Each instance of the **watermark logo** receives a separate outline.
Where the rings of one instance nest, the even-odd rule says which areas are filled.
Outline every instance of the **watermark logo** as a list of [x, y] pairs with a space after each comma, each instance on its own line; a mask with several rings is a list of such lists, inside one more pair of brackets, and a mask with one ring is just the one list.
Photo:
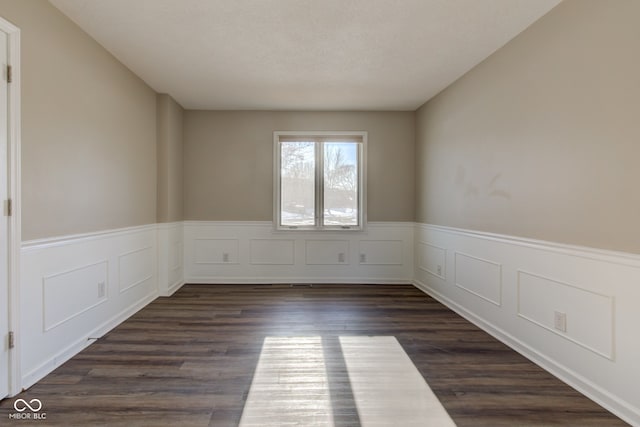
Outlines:
[[33, 398], [28, 402], [23, 399], [17, 399], [14, 403], [14, 409], [19, 412], [24, 412], [27, 408], [31, 410], [31, 412], [39, 412], [42, 408], [42, 402], [38, 399]]
[[46, 420], [46, 412], [41, 412], [43, 405], [40, 399], [35, 398], [28, 401], [24, 399], [20, 398], [15, 400], [13, 405], [16, 412], [12, 413], [9, 413], [9, 419], [20, 420]]

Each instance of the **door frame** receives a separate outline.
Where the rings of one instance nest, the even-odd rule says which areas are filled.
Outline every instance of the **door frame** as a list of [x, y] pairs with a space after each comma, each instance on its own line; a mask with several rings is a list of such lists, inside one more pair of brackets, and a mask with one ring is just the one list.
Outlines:
[[21, 174], [20, 170], [21, 162], [21, 108], [20, 89], [21, 85], [20, 60], [20, 28], [0, 16], [0, 30], [6, 33], [8, 37], [8, 54], [7, 63], [12, 67], [12, 81], [8, 85], [8, 101], [7, 116], [8, 133], [7, 137], [8, 159], [7, 172], [8, 184], [8, 197], [11, 201], [11, 214], [8, 227], [8, 284], [9, 296], [8, 300], [9, 330], [14, 332], [14, 346], [9, 352], [9, 396], [14, 396], [22, 390], [22, 378], [20, 366], [20, 345], [21, 341], [20, 330], [20, 266], [21, 238]]

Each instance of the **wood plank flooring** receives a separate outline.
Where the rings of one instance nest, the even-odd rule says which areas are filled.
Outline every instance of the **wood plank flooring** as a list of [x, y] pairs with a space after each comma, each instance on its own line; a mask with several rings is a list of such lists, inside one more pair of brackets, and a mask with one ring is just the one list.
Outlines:
[[[238, 426], [266, 337], [318, 337], [322, 339], [328, 391], [334, 426], [361, 426], [355, 395], [348, 379], [348, 369], [339, 354], [339, 337], [394, 337], [458, 426], [618, 426], [627, 424], [412, 286], [396, 285], [321, 285], [307, 286], [269, 285], [186, 285], [170, 298], [159, 298], [66, 363], [21, 395], [0, 402], [0, 425], [82, 426]], [[7, 420], [16, 398], [42, 400], [46, 421]], [[297, 424], [294, 415], [286, 425], [305, 425], [301, 413]], [[400, 413], [394, 425], [402, 426]]]

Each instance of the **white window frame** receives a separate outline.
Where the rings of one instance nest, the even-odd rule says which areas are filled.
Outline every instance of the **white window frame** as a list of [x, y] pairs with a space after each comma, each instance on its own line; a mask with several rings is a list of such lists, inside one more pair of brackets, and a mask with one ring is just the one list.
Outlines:
[[[275, 131], [273, 135], [274, 141], [274, 193], [273, 220], [276, 231], [364, 231], [366, 222], [366, 187], [367, 141], [368, 133], [364, 131]], [[334, 140], [340, 137], [357, 137], [363, 140], [358, 145], [358, 225], [347, 226], [341, 225], [323, 225], [322, 215], [324, 211], [323, 178], [323, 157], [320, 144], [316, 146], [315, 212], [315, 225], [308, 225], [290, 226], [281, 224], [281, 137], [293, 137], [296, 136], [312, 138], [320, 142], [324, 139]]]

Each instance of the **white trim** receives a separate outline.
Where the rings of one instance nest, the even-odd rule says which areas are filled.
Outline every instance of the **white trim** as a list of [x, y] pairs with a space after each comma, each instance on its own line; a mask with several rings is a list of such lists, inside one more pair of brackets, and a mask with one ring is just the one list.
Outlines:
[[9, 296], [9, 330], [15, 333], [15, 347], [10, 350], [9, 357], [10, 370], [9, 375], [9, 395], [13, 396], [22, 390], [20, 355], [21, 344], [20, 323], [20, 256], [21, 234], [21, 36], [20, 29], [0, 16], [0, 30], [8, 34], [8, 62], [12, 67], [12, 82], [8, 86], [8, 154], [9, 160], [7, 165], [9, 182], [8, 195], [12, 200], [12, 215], [9, 221], [9, 246], [8, 250], [9, 262], [8, 280]]
[[268, 227], [272, 225], [272, 221], [226, 221], [204, 220], [188, 220], [183, 222], [185, 227], [208, 226], [214, 226], [229, 227], [233, 226], [246, 227]]
[[[420, 259], [416, 259], [416, 267], [421, 270], [438, 278], [447, 281], [446, 275], [447, 271], [447, 260], [446, 262], [447, 254], [447, 249], [439, 246], [435, 245], [422, 241], [416, 241], [416, 249], [418, 245], [428, 246], [432, 248], [440, 250], [443, 252], [444, 256], [443, 260], [445, 275], [437, 274], [438, 273], [433, 271], [421, 265]], [[418, 250], [414, 249], [416, 253], [414, 254], [416, 258], [420, 255]]]
[[[105, 295], [97, 300], [94, 304], [89, 305], [59, 321], [48, 326], [46, 320], [46, 304], [43, 304], [43, 311], [42, 315], [43, 319], [43, 331], [47, 332], [102, 304], [108, 301], [109, 297], [108, 287], [105, 288]], [[43, 301], [46, 301], [45, 294], [46, 296], [46, 281], [57, 277], [85, 269], [103, 264], [105, 265], [105, 274], [107, 284], [108, 282], [108, 278], [109, 262], [107, 258], [99, 261], [67, 270], [42, 277], [42, 295]]]
[[640, 267], [640, 254], [603, 249], [591, 247], [554, 242], [529, 238], [487, 232], [437, 225], [421, 223], [415, 223], [415, 227], [429, 230], [440, 231], [470, 237], [472, 237], [504, 243], [515, 244], [532, 248], [566, 254], [587, 259], [605, 261], [621, 265], [626, 265], [634, 267]]
[[[171, 295], [186, 283], [201, 284], [335, 284], [339, 283], [370, 284], [413, 284], [498, 339], [628, 422], [635, 423], [640, 419], [640, 410], [611, 392], [613, 388], [604, 389], [602, 384], [596, 384], [590, 376], [562, 358], [557, 359], [545, 354], [542, 347], [536, 348], [526, 342], [526, 336], [510, 330], [508, 324], [502, 324], [497, 310], [504, 308], [494, 306], [484, 314], [480, 311], [474, 312], [473, 306], [465, 307], [465, 302], [455, 301], [456, 295], [447, 293], [459, 288], [455, 286], [450, 287], [438, 280], [430, 280], [428, 276], [420, 277], [424, 270], [416, 258], [419, 244], [423, 244], [443, 250], [445, 254], [444, 265], [446, 276], [449, 255], [457, 253], [466, 254], [469, 250], [448, 246], [437, 241], [447, 233], [473, 238], [472, 245], [484, 240], [533, 248], [541, 253], [548, 252], [579, 257], [583, 259], [610, 262], [614, 264], [640, 268], [640, 256], [590, 248], [546, 242], [523, 238], [408, 222], [371, 222], [367, 231], [358, 236], [346, 236], [341, 232], [333, 233], [327, 232], [327, 241], [339, 235], [344, 239], [358, 241], [364, 237], [381, 233], [381, 237], [376, 236], [374, 240], [387, 239], [397, 240], [402, 235], [408, 252], [403, 258], [407, 264], [407, 274], [400, 270], [359, 268], [356, 262], [351, 268], [333, 268], [325, 275], [320, 267], [307, 270], [303, 267], [290, 269], [273, 266], [251, 267], [249, 259], [239, 254], [240, 267], [247, 265], [250, 269], [239, 268], [235, 265], [215, 267], [211, 270], [189, 270], [186, 246], [198, 236], [217, 236], [221, 239], [229, 239], [230, 234], [250, 243], [251, 239], [263, 240], [265, 236], [284, 236], [272, 228], [273, 223], [269, 221], [186, 221], [166, 224], [156, 224], [26, 242], [23, 248], [26, 252], [86, 240], [92, 236], [98, 239], [140, 231], [177, 229], [188, 230], [183, 243], [179, 246], [178, 255], [183, 261], [183, 277], [167, 286], [167, 292], [162, 295]], [[24, 382], [30, 385], [46, 373], [62, 359], [66, 360], [89, 343], [84, 339], [78, 340], [25, 375]], [[496, 258], [504, 263], [503, 273], [523, 271], [521, 266], [511, 267], [512, 261]], [[424, 241], [417, 232], [421, 230], [431, 231], [437, 245]], [[297, 246], [303, 241], [321, 239], [325, 237], [300, 234], [295, 237]], [[111, 319], [107, 324], [124, 321], [132, 308]], [[159, 272], [164, 267], [159, 261], [155, 266]], [[518, 319], [516, 311], [505, 314]], [[452, 242], [463, 241], [454, 235]], [[156, 294], [147, 296], [149, 303]], [[238, 235], [239, 230], [245, 230], [246, 234]], [[494, 261], [488, 261], [493, 264], [503, 265]], [[562, 284], [567, 280], [560, 277]], [[384, 277], [386, 271], [389, 278]]]
[[[231, 227], [235, 226], [244, 227], [273, 227], [273, 221], [227, 221], [205, 220], [185, 220], [182, 225], [189, 227], [210, 226]], [[379, 221], [371, 221], [366, 224], [365, 230], [358, 230], [360, 234], [372, 228], [386, 228], [391, 227], [408, 228], [413, 229], [416, 225], [416, 223], [409, 221], [395, 221], [391, 222]], [[335, 232], [338, 234], [342, 234], [349, 231], [356, 231], [354, 230], [335, 230], [329, 229], [327, 230], [323, 230], [323, 235], [328, 233]], [[289, 230], [278, 230], [272, 229], [274, 234], [279, 234], [286, 235]], [[314, 231], [301, 229], [298, 231]]]
[[[453, 254], [454, 263], [453, 268], [453, 277], [455, 286], [473, 295], [499, 307], [503, 306], [502, 305], [503, 283], [502, 276], [503, 265], [497, 262], [470, 255], [463, 252], [455, 251], [454, 249]], [[478, 261], [498, 267], [499, 273], [498, 291], [499, 295], [498, 301], [495, 301], [490, 298], [464, 286], [458, 282], [458, 256], [466, 257], [467, 258]]]
[[413, 281], [409, 279], [397, 278], [382, 279], [374, 277], [300, 277], [271, 277], [267, 278], [261, 277], [238, 277], [234, 276], [220, 277], [214, 277], [210, 276], [202, 277], [193, 276], [186, 279], [186, 284], [245, 284], [249, 285], [254, 284], [351, 284], [386, 284], [390, 285], [401, 284], [413, 284]]
[[150, 224], [113, 229], [109, 229], [91, 232], [47, 238], [31, 240], [22, 242], [22, 251], [30, 251], [67, 245], [71, 243], [79, 243], [83, 241], [93, 240], [105, 238], [111, 238], [123, 235], [137, 233], [142, 231], [157, 230], [157, 224]]
[[[291, 265], [295, 265], [295, 239], [279, 238], [254, 238], [249, 240], [249, 249], [248, 253], [249, 257], [249, 264], [252, 265]], [[291, 254], [291, 262], [259, 262], [253, 261], [254, 257], [253, 256], [254, 242], [286, 242], [290, 243]]]
[[172, 222], [158, 223], [155, 224], [158, 230], [167, 230], [182, 226], [184, 222], [182, 221], [176, 221]]
[[[191, 222], [189, 226], [184, 227], [184, 275], [187, 282], [197, 281], [203, 283], [228, 283], [243, 282], [268, 283], [275, 281], [286, 283], [308, 280], [317, 283], [327, 282], [338, 283], [355, 283], [362, 281], [384, 283], [388, 280], [403, 279], [405, 284], [413, 278], [413, 260], [412, 253], [414, 229], [414, 223], [377, 223], [360, 233], [329, 232], [317, 233], [292, 233], [275, 231], [270, 222], [249, 223], [253, 226], [246, 226], [241, 222]], [[196, 241], [203, 239], [237, 239], [239, 243], [237, 259], [230, 259], [231, 263], [204, 264], [196, 261]], [[251, 256], [251, 243], [255, 240], [282, 240], [293, 241], [293, 259], [287, 259], [288, 263], [255, 263]], [[361, 240], [402, 241], [402, 246], [395, 245], [388, 253], [380, 254], [375, 263], [361, 264], [357, 262], [358, 258], [359, 244]], [[307, 244], [311, 241], [319, 241], [321, 245], [325, 242], [329, 246], [310, 259], [307, 252]], [[215, 254], [219, 254], [223, 245], [217, 245]], [[328, 242], [337, 240], [342, 242], [337, 246]], [[344, 254], [344, 261], [340, 263], [340, 253]]]
[[[153, 246], [148, 246], [129, 251], [118, 255], [118, 262], [117, 266], [118, 274], [118, 285], [119, 293], [123, 293], [153, 278], [153, 273], [142, 278], [130, 284], [125, 287], [122, 287], [122, 258], [130, 255], [148, 250], [154, 249]], [[156, 249], [157, 247], [160, 245], [156, 245]], [[156, 251], [156, 257], [157, 255], [157, 249]]]
[[[635, 372], [638, 351], [633, 326], [640, 317], [634, 304], [640, 272], [640, 254], [628, 253], [448, 227], [417, 223], [414, 240], [418, 242], [428, 240], [447, 248], [449, 260], [457, 253], [474, 253], [502, 265], [502, 307], [485, 305], [467, 297], [451, 278], [445, 281], [433, 280], [416, 265], [413, 282], [423, 290], [490, 334], [524, 355], [568, 384], [631, 424], [640, 426], [640, 406], [633, 388], [636, 384], [627, 372]], [[520, 279], [523, 272], [548, 281], [553, 285], [580, 290], [588, 294], [606, 298], [597, 309], [585, 302], [562, 301], [561, 303], [575, 309], [571, 331], [561, 333], [552, 328], [554, 297], [542, 289], [536, 289], [536, 317], [523, 315], [520, 308]]]
[[181, 220], [177, 222], [163, 223], [157, 224], [157, 259], [158, 287], [159, 295], [164, 296], [169, 296], [178, 289], [183, 280], [184, 247], [183, 243], [184, 235], [184, 224]]
[[150, 303], [157, 298], [157, 292], [154, 292], [135, 303], [114, 316], [94, 329], [85, 337], [79, 339], [64, 349], [48, 359], [37, 367], [25, 375], [22, 380], [24, 388], [29, 388], [52, 371], [88, 346]]
[[[349, 254], [351, 250], [350, 240], [342, 240], [313, 239], [305, 239], [304, 246], [304, 264], [307, 266], [322, 266], [345, 265], [350, 265]], [[339, 259], [333, 262], [324, 260], [315, 262], [309, 262], [309, 244], [312, 243], [312, 244], [318, 242], [327, 242], [345, 244], [346, 249], [343, 253], [343, 259], [341, 262]]]
[[167, 295], [162, 295], [168, 297], [172, 295], [177, 291], [183, 286], [184, 286], [185, 282], [184, 280], [178, 280], [178, 281], [168, 287], [167, 291]]
[[[516, 308], [516, 314], [517, 316], [530, 322], [578, 345], [590, 351], [599, 356], [615, 362], [615, 307], [614, 303], [615, 299], [613, 296], [579, 287], [571, 284], [538, 274], [519, 269], [517, 269], [516, 292], [517, 297]], [[611, 341], [609, 344], [609, 354], [605, 353], [570, 336], [566, 333], [550, 327], [522, 313], [520, 304], [522, 300], [521, 297], [521, 280], [522, 274], [555, 283], [578, 291], [594, 295], [609, 300], [611, 328], [609, 332], [611, 336]]]
[[415, 225], [415, 223], [410, 221], [392, 221], [388, 222], [382, 221], [371, 221], [367, 223], [367, 228], [380, 228], [399, 227], [404, 228], [409, 227], [413, 228]]
[[419, 280], [414, 279], [413, 285], [420, 290], [433, 298], [498, 340], [508, 345], [508, 346], [575, 389], [632, 425], [640, 418], [640, 411], [632, 405], [604, 389], [598, 385], [578, 374], [567, 367], [558, 363], [500, 328], [478, 316]]
[[[367, 155], [368, 131], [273, 131], [273, 155], [273, 226], [275, 230], [283, 232], [311, 231], [360, 232], [366, 230], [367, 218]], [[280, 174], [281, 166], [281, 136], [307, 136], [311, 139], [315, 139], [315, 184], [314, 188], [315, 204], [315, 225], [288, 226], [280, 224], [281, 193], [280, 189], [281, 178]], [[324, 163], [324, 157], [323, 148], [325, 143], [324, 138], [341, 137], [342, 136], [357, 136], [362, 138], [362, 142], [357, 142], [358, 190], [358, 225], [354, 226], [327, 225], [323, 224], [324, 212], [324, 181], [323, 177]]]
[[362, 244], [367, 242], [384, 243], [399, 243], [401, 247], [400, 250], [400, 255], [401, 259], [405, 259], [403, 244], [403, 240], [397, 239], [361, 239], [358, 243], [358, 259], [354, 263], [365, 266], [403, 266], [403, 261], [397, 262], [393, 261], [385, 262], [381, 262], [361, 261], [361, 256], [363, 255], [363, 251]]
[[[236, 265], [240, 264], [239, 257], [240, 259], [240, 239], [237, 237], [223, 237], [219, 238], [197, 238], [193, 239], [194, 244], [200, 241], [213, 241], [218, 242], [222, 241], [235, 242], [236, 244], [236, 252], [235, 261], [198, 261], [194, 259], [194, 264], [199, 265]], [[230, 253], [226, 253], [229, 255], [229, 259], [231, 258]]]
[[[91, 339], [109, 330], [157, 297], [159, 293], [158, 278], [160, 271], [157, 247], [159, 242], [156, 224], [151, 225], [93, 233], [94, 239], [86, 235], [64, 236], [54, 239], [42, 239], [37, 247], [34, 242], [22, 251], [22, 276], [21, 289], [28, 301], [23, 300], [21, 310], [42, 309], [42, 313], [27, 317], [23, 320], [22, 343], [23, 386], [31, 385], [60, 364], [91, 343]], [[48, 278], [78, 270], [77, 265], [88, 266], [102, 264], [106, 264], [105, 298], [98, 301], [87, 299], [87, 307], [67, 317], [61, 322], [43, 327], [38, 315], [44, 317], [46, 300], [42, 293], [42, 282]], [[142, 272], [135, 271], [126, 281], [137, 281], [133, 283], [121, 283], [121, 261], [131, 254], [144, 256], [145, 266]], [[182, 280], [182, 274], [171, 277], [171, 281]], [[64, 298], [75, 298], [72, 293], [64, 293]], [[181, 227], [177, 227], [175, 234], [181, 235]], [[146, 266], [147, 256], [151, 256], [150, 265]], [[84, 286], [81, 282], [73, 280], [76, 286]], [[95, 277], [100, 281], [102, 273]], [[61, 303], [58, 295], [57, 304]], [[120, 287], [127, 284], [126, 289]]]

